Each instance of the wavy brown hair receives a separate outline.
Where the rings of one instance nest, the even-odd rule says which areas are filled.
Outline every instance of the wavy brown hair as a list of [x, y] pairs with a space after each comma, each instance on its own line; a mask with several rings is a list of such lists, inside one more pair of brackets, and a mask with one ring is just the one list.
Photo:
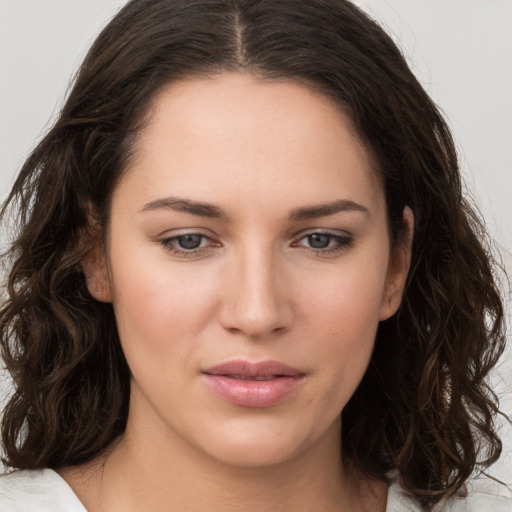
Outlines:
[[[131, 0], [105, 28], [88, 53], [58, 119], [24, 164], [1, 212], [4, 223], [12, 213], [17, 228], [12, 244], [4, 259], [9, 268], [7, 295], [0, 312], [1, 354], [16, 386], [1, 423], [5, 465], [15, 468], [37, 468], [79, 464], [94, 458], [125, 430], [131, 377], [119, 343], [112, 306], [94, 300], [88, 292], [80, 262], [95, 243], [101, 243], [108, 220], [111, 195], [131, 156], [133, 142], [144, 123], [156, 94], [168, 83], [190, 76], [209, 76], [225, 70], [250, 72], [264, 79], [289, 79], [329, 96], [349, 114], [384, 180], [391, 236], [396, 240], [406, 204], [415, 214], [415, 232], [411, 268], [401, 308], [396, 315], [380, 324], [371, 362], [365, 377], [343, 412], [343, 457], [384, 482], [392, 470], [399, 473], [403, 487], [429, 507], [456, 492], [476, 469], [493, 463], [500, 454], [501, 444], [493, 425], [499, 404], [485, 380], [504, 348], [503, 306], [497, 289], [485, 229], [463, 197], [455, 147], [444, 119], [411, 72], [399, 50], [378, 24], [346, 0]], [[90, 228], [91, 205], [100, 229]]]

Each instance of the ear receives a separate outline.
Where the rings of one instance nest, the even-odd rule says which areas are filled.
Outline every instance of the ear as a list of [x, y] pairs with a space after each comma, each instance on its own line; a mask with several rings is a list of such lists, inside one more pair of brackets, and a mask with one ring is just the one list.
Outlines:
[[84, 255], [81, 261], [82, 270], [83, 270], [88, 290], [92, 297], [101, 302], [112, 302], [111, 289], [104, 240], [104, 231], [98, 219], [94, 208], [90, 202], [87, 202], [84, 207], [87, 213], [87, 225], [80, 234], [79, 241], [81, 247]]
[[100, 244], [96, 244], [86, 255], [82, 261], [82, 266], [86, 281], [88, 290], [92, 297], [101, 302], [111, 302], [112, 300], [110, 282], [104, 247]]
[[414, 228], [414, 216], [410, 208], [406, 206], [403, 213], [403, 226], [396, 242], [395, 247], [392, 252], [389, 264], [384, 293], [379, 320], [385, 320], [392, 316], [398, 309], [400, 305], [404, 291], [411, 260], [412, 247]]

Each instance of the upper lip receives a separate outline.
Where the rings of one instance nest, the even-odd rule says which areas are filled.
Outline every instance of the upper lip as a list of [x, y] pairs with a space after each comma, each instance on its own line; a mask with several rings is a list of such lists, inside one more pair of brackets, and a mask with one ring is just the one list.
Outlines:
[[283, 363], [276, 361], [270, 361], [252, 362], [244, 360], [235, 360], [222, 363], [204, 370], [203, 373], [210, 375], [228, 376], [233, 375], [248, 377], [292, 376], [299, 377], [305, 375], [300, 370]]

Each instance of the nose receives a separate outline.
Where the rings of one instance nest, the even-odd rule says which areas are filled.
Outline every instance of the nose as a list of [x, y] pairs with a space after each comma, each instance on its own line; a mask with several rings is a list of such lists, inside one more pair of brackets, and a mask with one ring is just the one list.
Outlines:
[[241, 254], [234, 255], [225, 284], [220, 314], [220, 322], [225, 329], [233, 333], [243, 334], [252, 339], [262, 338], [274, 334], [281, 333], [289, 329], [293, 321], [294, 310], [291, 298], [291, 288], [287, 286], [285, 274], [276, 261], [276, 257], [269, 251], [260, 250], [255, 251], [253, 246]]

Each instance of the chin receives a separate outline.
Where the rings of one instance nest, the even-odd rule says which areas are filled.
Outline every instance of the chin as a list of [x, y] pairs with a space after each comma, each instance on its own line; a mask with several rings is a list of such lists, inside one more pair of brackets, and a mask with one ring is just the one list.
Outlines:
[[217, 446], [209, 454], [219, 462], [227, 466], [232, 466], [238, 468], [256, 469], [261, 468], [266, 468], [287, 463], [297, 457], [299, 450], [293, 449], [293, 447], [285, 446], [281, 443], [263, 442], [262, 441], [251, 443], [232, 443], [228, 446]]
[[313, 433], [285, 425], [265, 425], [265, 422], [257, 422], [247, 425], [232, 426], [221, 431], [214, 432], [210, 431], [210, 440], [208, 447], [203, 444], [202, 450], [215, 460], [229, 466], [250, 468], [254, 469], [284, 464], [305, 455], [310, 447], [316, 444], [318, 436]]

